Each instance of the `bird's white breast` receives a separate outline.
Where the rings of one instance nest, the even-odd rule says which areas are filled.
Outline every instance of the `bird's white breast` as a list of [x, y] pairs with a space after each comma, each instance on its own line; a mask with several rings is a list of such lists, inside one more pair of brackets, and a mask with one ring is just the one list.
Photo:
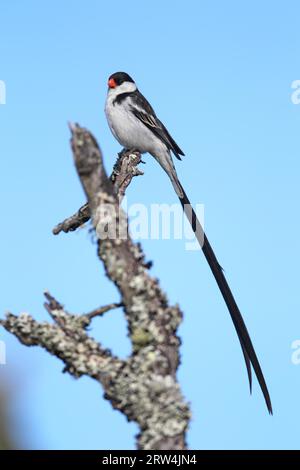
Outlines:
[[[129, 149], [136, 149], [143, 153], [148, 152], [152, 153], [157, 145], [161, 143], [158, 140], [148, 128], [134, 116], [130, 107], [130, 97], [125, 98], [120, 104], [115, 100], [117, 95], [131, 91], [136, 89], [135, 85], [127, 82], [127, 87], [121, 90], [122, 85], [117, 89], [110, 89], [107, 96], [105, 111], [109, 126], [114, 136], [123, 147]], [[128, 89], [128, 85], [132, 85], [132, 89]]]

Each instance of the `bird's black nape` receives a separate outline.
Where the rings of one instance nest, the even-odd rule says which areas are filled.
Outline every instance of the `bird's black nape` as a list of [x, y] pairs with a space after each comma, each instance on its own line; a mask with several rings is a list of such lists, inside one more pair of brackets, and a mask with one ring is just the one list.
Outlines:
[[115, 81], [116, 85], [120, 85], [124, 82], [129, 82], [134, 83], [134, 81], [127, 73], [123, 72], [116, 72], [109, 77], [109, 80], [112, 79]]

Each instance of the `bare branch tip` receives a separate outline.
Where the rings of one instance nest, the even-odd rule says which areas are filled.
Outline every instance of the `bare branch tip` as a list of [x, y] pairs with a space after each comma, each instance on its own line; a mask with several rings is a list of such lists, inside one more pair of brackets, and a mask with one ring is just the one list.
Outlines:
[[105, 313], [111, 310], [119, 308], [124, 306], [124, 303], [122, 302], [118, 303], [113, 303], [100, 308], [94, 310], [89, 313], [85, 314], [82, 315], [82, 316], [87, 318], [87, 320], [91, 321], [94, 317], [99, 316], [101, 316]]
[[47, 311], [58, 310], [63, 309], [63, 305], [58, 302], [48, 291], [44, 291], [44, 295], [48, 302], [49, 303], [45, 302], [44, 305]]
[[58, 235], [60, 233], [61, 229], [61, 224], [59, 224], [53, 228], [52, 233], [54, 235]]
[[69, 129], [73, 135], [74, 130], [75, 132], [76, 127], [75, 123], [74, 123], [70, 121], [68, 121], [68, 125]]

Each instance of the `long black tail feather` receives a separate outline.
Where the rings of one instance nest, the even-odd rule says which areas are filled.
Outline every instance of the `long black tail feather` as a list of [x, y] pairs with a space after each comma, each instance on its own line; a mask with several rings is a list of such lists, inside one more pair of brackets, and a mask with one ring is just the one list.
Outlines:
[[251, 364], [254, 370], [263, 394], [269, 413], [273, 414], [271, 401], [267, 386], [257, 357], [250, 337], [240, 311], [225, 277], [221, 266], [218, 261], [212, 248], [196, 215], [186, 194], [181, 185], [183, 197], [179, 197], [180, 202], [194, 232], [212, 272], [221, 292], [230, 314], [238, 336], [242, 349], [247, 369], [250, 388], [250, 393], [252, 389], [252, 383]]

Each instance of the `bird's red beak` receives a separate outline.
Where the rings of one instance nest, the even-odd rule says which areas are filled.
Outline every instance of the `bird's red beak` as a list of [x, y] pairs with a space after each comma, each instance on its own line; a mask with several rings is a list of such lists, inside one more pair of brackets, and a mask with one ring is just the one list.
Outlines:
[[111, 88], [115, 88], [117, 85], [114, 79], [112, 78], [111, 77], [108, 81], [108, 87]]

